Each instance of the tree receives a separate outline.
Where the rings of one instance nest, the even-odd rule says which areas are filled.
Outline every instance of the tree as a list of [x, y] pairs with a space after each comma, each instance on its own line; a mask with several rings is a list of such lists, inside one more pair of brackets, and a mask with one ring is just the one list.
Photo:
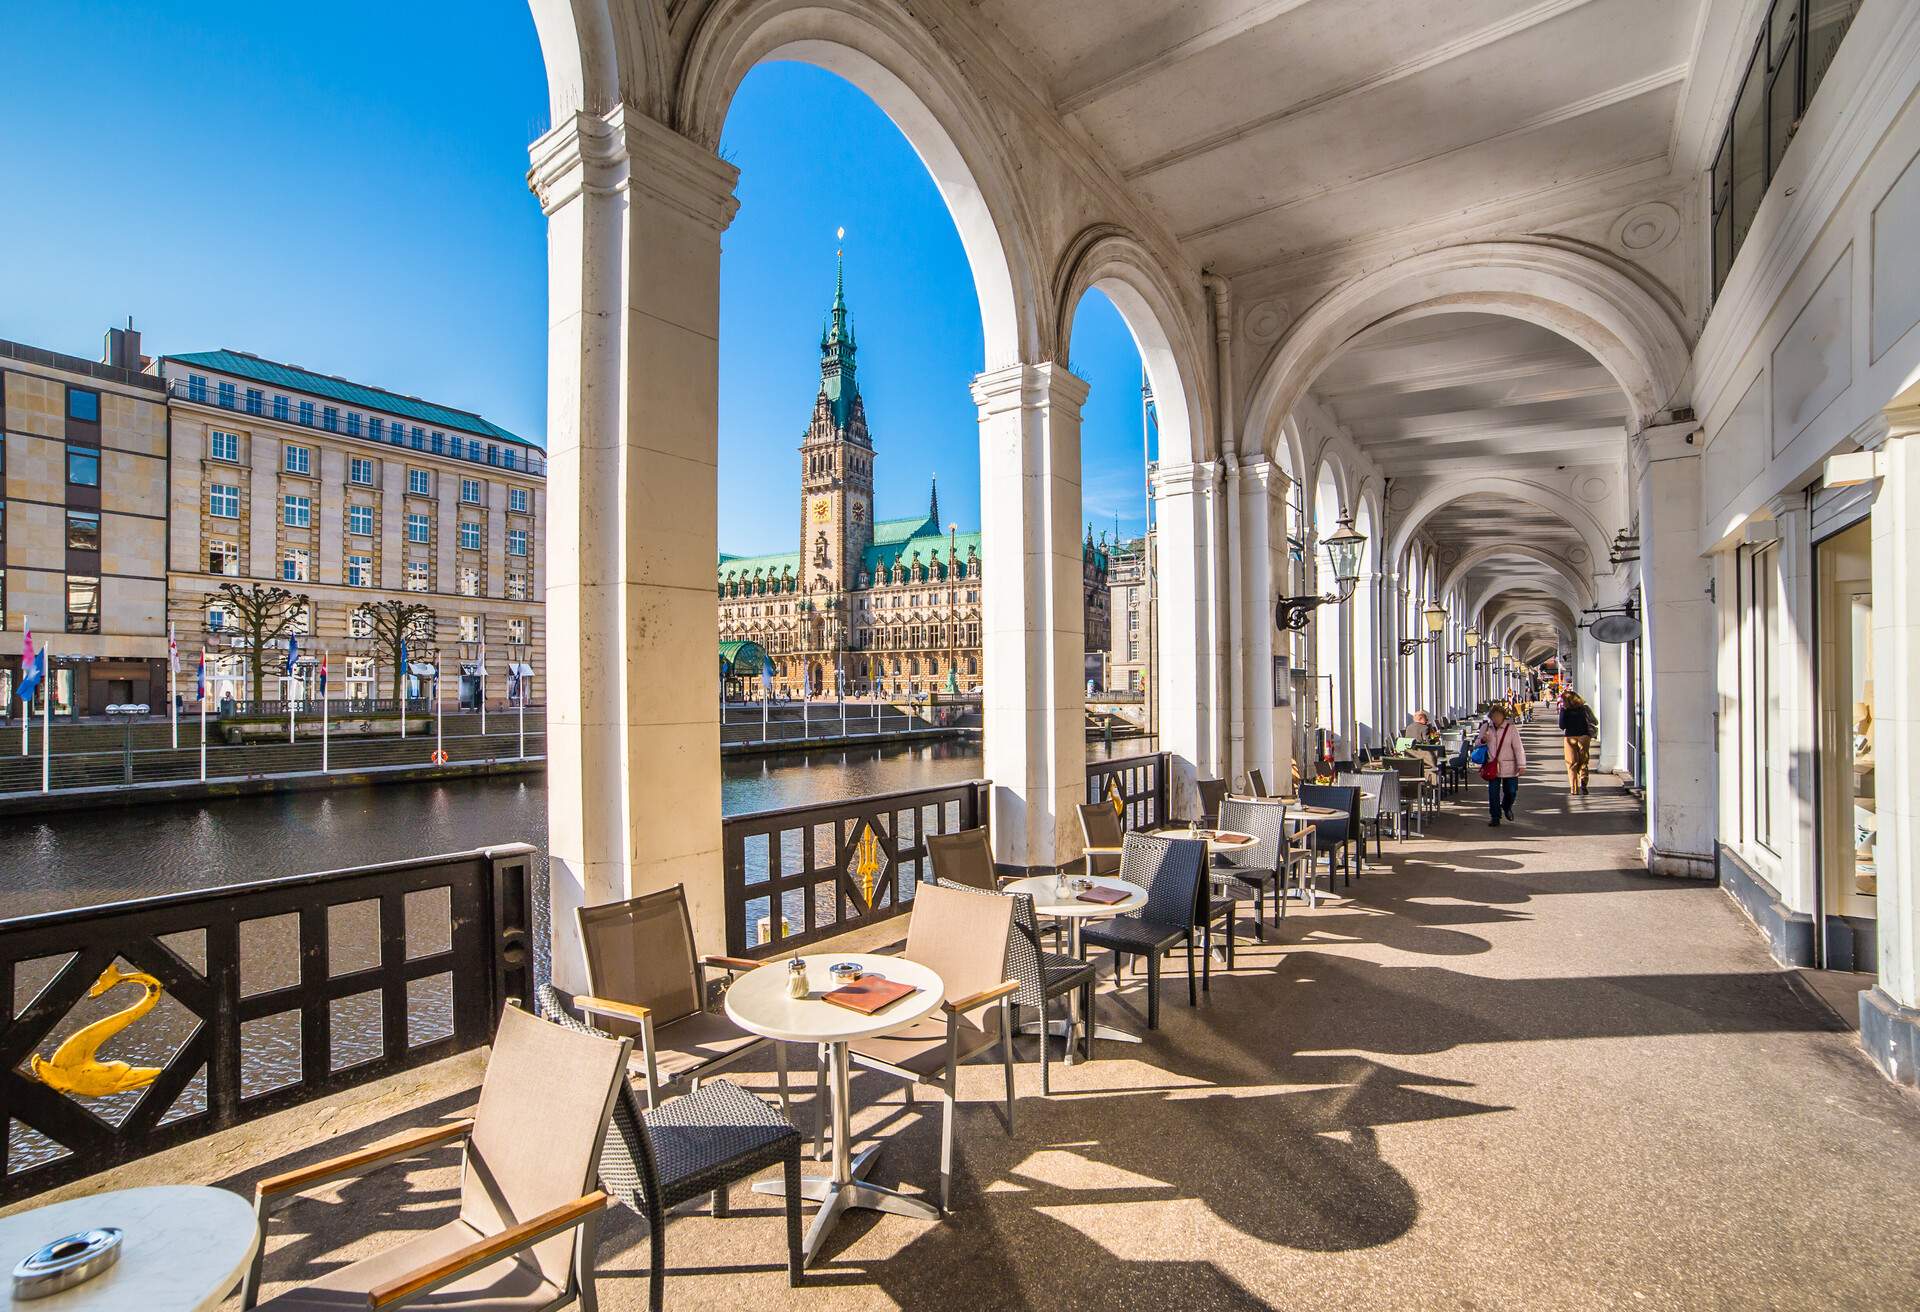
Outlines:
[[434, 610], [428, 605], [394, 598], [360, 604], [352, 614], [357, 630], [366, 629], [393, 669], [393, 695], [396, 702], [401, 702], [405, 671], [401, 653], [403, 645], [409, 642], [431, 644], [437, 639], [437, 619]]
[[251, 677], [252, 700], [256, 704], [262, 700], [266, 657], [274, 642], [300, 631], [310, 613], [310, 597], [276, 585], [223, 583], [210, 601], [209, 609], [218, 609], [224, 613], [220, 632], [238, 633], [246, 643]]

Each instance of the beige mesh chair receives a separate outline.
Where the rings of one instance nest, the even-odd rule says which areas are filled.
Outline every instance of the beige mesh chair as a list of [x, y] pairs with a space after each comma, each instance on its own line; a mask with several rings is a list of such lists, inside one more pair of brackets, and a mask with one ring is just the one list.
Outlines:
[[925, 842], [935, 879], [996, 893], [999, 887], [988, 832], [983, 826], [947, 834], [927, 835]]
[[[254, 1191], [261, 1241], [243, 1287], [242, 1306], [278, 1312], [337, 1312], [341, 1309], [428, 1306], [446, 1312], [543, 1312], [578, 1300], [582, 1309], [594, 1308], [594, 1225], [609, 1196], [594, 1185], [612, 1107], [627, 1070], [630, 1042], [570, 1032], [510, 1006], [502, 1014], [473, 1119], [438, 1125], [261, 1182]], [[258, 1304], [269, 1214], [274, 1206], [315, 1186], [464, 1140], [458, 1217], [363, 1259], [336, 1267], [308, 1284]]]
[[1019, 985], [1008, 973], [1009, 942], [1015, 909], [1013, 899], [927, 884], [916, 888], [904, 957], [934, 970], [947, 989], [941, 1010], [905, 1029], [848, 1045], [853, 1063], [909, 1081], [906, 1096], [911, 1103], [914, 1084], [933, 1085], [943, 1100], [940, 1207], [949, 1208], [958, 1063], [998, 1043], [1004, 1068], [1007, 1134], [1013, 1133], [1015, 1089], [1011, 1003]]
[[741, 1029], [722, 1013], [707, 1010], [706, 965], [733, 972], [755, 970], [762, 962], [714, 955], [698, 957], [683, 886], [675, 885], [637, 898], [575, 910], [586, 960], [588, 992], [573, 999], [574, 1006], [617, 1036], [633, 1039], [633, 1073], [646, 1092], [648, 1107], [658, 1107], [662, 1091], [684, 1079], [695, 1090], [701, 1080], [732, 1067], [767, 1044], [773, 1048], [782, 1110], [789, 1111], [786, 1045]]
[[1119, 874], [1125, 829], [1121, 815], [1109, 801], [1078, 805], [1077, 809], [1082, 834], [1085, 872], [1088, 876]]

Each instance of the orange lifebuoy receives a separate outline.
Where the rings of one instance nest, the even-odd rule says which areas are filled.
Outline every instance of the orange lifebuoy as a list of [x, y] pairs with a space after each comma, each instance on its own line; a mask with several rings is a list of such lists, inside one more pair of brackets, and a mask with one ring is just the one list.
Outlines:
[[447, 753], [443, 750], [437, 750], [431, 754], [431, 763], [438, 764], [445, 764], [449, 760]]

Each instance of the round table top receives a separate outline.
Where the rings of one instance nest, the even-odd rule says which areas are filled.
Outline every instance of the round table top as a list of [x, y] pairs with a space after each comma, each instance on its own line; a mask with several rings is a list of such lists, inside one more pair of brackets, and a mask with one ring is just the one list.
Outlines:
[[1207, 842], [1213, 851], [1228, 852], [1243, 850], [1255, 845], [1258, 841], [1254, 836], [1242, 832], [1220, 829], [1198, 829], [1190, 827], [1173, 827], [1155, 831], [1158, 837], [1196, 839]]
[[1286, 804], [1290, 818], [1298, 816], [1329, 818], [1338, 818], [1347, 816], [1348, 812], [1340, 809], [1306, 805], [1299, 803], [1295, 798], [1279, 799]]
[[1095, 886], [1121, 891], [1129, 895], [1125, 902], [1099, 903], [1080, 900], [1071, 890], [1063, 898], [1055, 892], [1055, 878], [1044, 874], [1012, 881], [1003, 887], [1003, 892], [1027, 894], [1033, 898], [1035, 911], [1042, 915], [1064, 919], [1105, 917], [1136, 911], [1147, 902], [1146, 890], [1128, 881], [1115, 877], [1092, 877]]
[[17, 1306], [52, 1312], [91, 1312], [138, 1307], [148, 1312], [201, 1312], [218, 1307], [241, 1280], [258, 1244], [258, 1230], [250, 1202], [229, 1190], [200, 1186], [153, 1186], [106, 1192], [53, 1204], [0, 1218], [0, 1256], [10, 1297], [13, 1266], [52, 1240], [86, 1229], [111, 1225], [124, 1231], [119, 1259], [103, 1273], [73, 1288]]
[[[938, 1010], [945, 996], [945, 983], [935, 971], [904, 958], [879, 954], [843, 952], [802, 956], [807, 968], [809, 995], [798, 1000], [787, 996], [788, 958], [777, 958], [737, 979], [725, 992], [725, 1013], [745, 1030], [780, 1040], [809, 1043], [838, 1043], [877, 1036], [904, 1028]], [[829, 974], [832, 964], [854, 962], [864, 970], [920, 990], [868, 1015], [822, 1000], [821, 995], [839, 986]]]

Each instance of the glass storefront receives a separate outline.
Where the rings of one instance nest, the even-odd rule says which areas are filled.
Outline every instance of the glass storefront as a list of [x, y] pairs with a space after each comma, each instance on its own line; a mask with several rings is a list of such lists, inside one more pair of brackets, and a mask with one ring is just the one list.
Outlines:
[[1873, 613], [1869, 521], [1861, 521], [1815, 545], [1820, 772], [1821, 940], [1823, 963], [1829, 969], [1872, 972], [1877, 968], [1878, 825], [1875, 786], [1874, 720]]

